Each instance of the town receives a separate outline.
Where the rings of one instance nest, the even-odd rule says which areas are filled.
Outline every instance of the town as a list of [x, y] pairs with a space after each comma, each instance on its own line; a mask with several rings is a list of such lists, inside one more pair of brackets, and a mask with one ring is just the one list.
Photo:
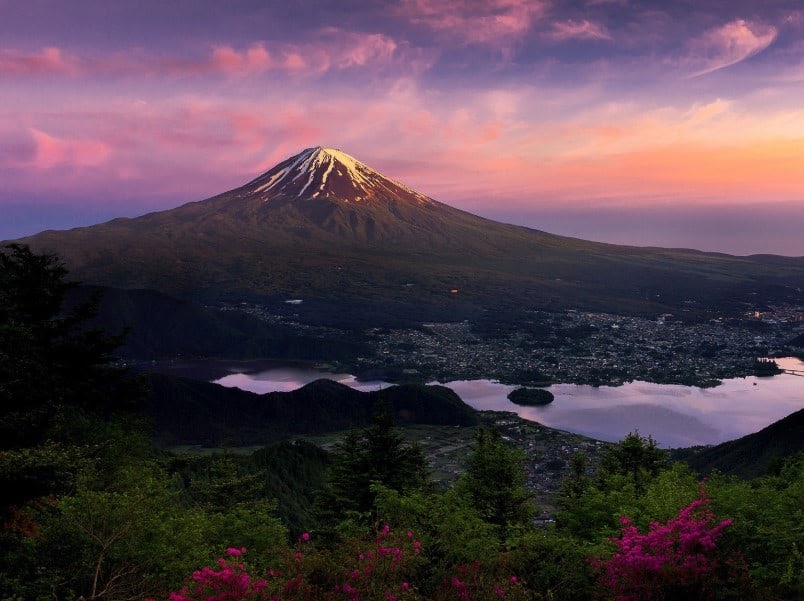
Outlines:
[[[358, 358], [353, 365], [335, 356], [327, 363], [337, 369], [350, 371], [362, 379], [383, 379], [389, 381], [449, 381], [485, 378], [516, 385], [546, 385], [557, 383], [617, 385], [634, 380], [705, 387], [717, 385], [722, 379], [753, 375], [757, 358], [804, 354], [804, 308], [796, 306], [748, 308], [742, 316], [692, 321], [665, 314], [651, 318], [573, 310], [561, 312], [532, 311], [527, 319], [507, 328], [486, 329], [468, 321], [423, 324], [417, 329], [372, 328], [363, 334], [371, 352]], [[273, 311], [262, 305], [228, 304], [217, 308], [244, 312], [266, 321], [288, 325], [323, 339], [340, 337], [344, 334], [336, 328], [306, 325], [296, 321], [294, 313]]]
[[780, 307], [762, 312], [752, 310], [739, 320], [718, 318], [698, 323], [687, 323], [666, 314], [652, 319], [591, 312], [569, 311], [562, 313], [534, 312], [532, 321], [493, 336], [480, 336], [471, 323], [431, 323], [418, 330], [375, 330], [371, 335], [377, 350], [376, 356], [361, 358], [361, 373], [386, 372], [391, 376], [443, 381], [486, 378], [512, 384], [534, 385], [556, 383], [615, 385], [634, 380], [713, 387], [722, 379], [752, 375], [757, 357], [770, 357], [802, 352], [790, 342], [804, 329], [800, 308]]

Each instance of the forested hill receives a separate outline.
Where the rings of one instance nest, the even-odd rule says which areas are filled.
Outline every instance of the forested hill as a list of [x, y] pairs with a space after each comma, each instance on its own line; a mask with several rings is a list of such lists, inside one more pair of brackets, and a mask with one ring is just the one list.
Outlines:
[[159, 374], [149, 374], [150, 395], [145, 409], [153, 417], [156, 441], [163, 445], [194, 444], [208, 446], [265, 444], [296, 435], [309, 435], [343, 430], [367, 424], [376, 404], [380, 401], [386, 402], [397, 423], [470, 426], [479, 423], [475, 412], [450, 389], [440, 386], [405, 385], [395, 386], [379, 391], [361, 392], [331, 380], [320, 379], [292, 392], [275, 392], [262, 395], [191, 379]]
[[126, 330], [127, 334], [116, 354], [127, 359], [156, 359], [177, 357], [284, 358], [311, 360], [327, 359], [336, 356], [346, 359], [369, 352], [365, 345], [352, 339], [314, 336], [287, 325], [266, 322], [241, 311], [217, 311], [189, 301], [177, 299], [154, 290], [131, 290], [94, 286], [79, 286], [69, 291], [65, 305], [69, 308], [79, 305], [94, 295], [99, 295], [97, 313], [88, 324], [101, 326], [114, 333]]
[[800, 409], [788, 416], [768, 426], [760, 431], [735, 440], [726, 442], [703, 451], [687, 459], [691, 467], [697, 471], [704, 474], [717, 470], [725, 474], [748, 478], [757, 477], [766, 473], [769, 468], [796, 453], [804, 450], [804, 409]]

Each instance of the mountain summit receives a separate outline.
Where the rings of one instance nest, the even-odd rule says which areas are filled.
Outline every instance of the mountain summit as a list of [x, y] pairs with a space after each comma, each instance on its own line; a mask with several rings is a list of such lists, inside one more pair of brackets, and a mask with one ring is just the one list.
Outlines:
[[276, 302], [286, 298], [305, 299], [304, 307], [336, 307], [335, 313], [351, 311], [365, 323], [367, 302], [391, 312], [406, 311], [421, 319], [454, 319], [488, 310], [500, 316], [538, 309], [576, 308], [619, 312], [675, 313], [710, 309], [742, 311], [757, 299], [801, 304], [804, 285], [804, 260], [778, 257], [739, 257], [686, 250], [629, 247], [585, 241], [492, 221], [443, 204], [390, 179], [340, 150], [314, 147], [289, 158], [239, 188], [173, 209], [66, 231], [49, 231], [21, 240], [35, 250], [59, 254], [73, 276], [87, 283], [127, 288], [149, 288], [190, 300]]
[[313, 147], [287, 159], [244, 186], [244, 191], [251, 189], [254, 194], [264, 195], [267, 201], [274, 197], [286, 197], [298, 199], [329, 199], [348, 202], [386, 201], [432, 203], [432, 199], [384, 176], [353, 157], [339, 150], [319, 147]]

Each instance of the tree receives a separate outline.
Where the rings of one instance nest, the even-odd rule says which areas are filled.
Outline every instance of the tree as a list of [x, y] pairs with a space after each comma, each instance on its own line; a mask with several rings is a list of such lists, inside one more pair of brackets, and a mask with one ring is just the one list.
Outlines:
[[556, 515], [557, 525], [566, 529], [574, 535], [589, 541], [595, 540], [602, 535], [613, 534], [618, 527], [617, 518], [624, 513], [631, 515], [644, 513], [645, 496], [648, 489], [660, 473], [664, 472], [671, 466], [666, 451], [658, 448], [651, 437], [643, 438], [635, 431], [618, 443], [610, 447], [601, 455], [598, 469], [592, 479], [586, 476], [585, 458], [576, 455], [571, 462], [571, 472], [564, 482], [558, 500], [559, 510]]
[[668, 468], [670, 464], [667, 452], [658, 448], [651, 436], [641, 437], [637, 431], [628, 434], [626, 438], [611, 447], [601, 456], [598, 482], [604, 482], [607, 477], [615, 475], [626, 476], [634, 486], [636, 492], [639, 496], [644, 493], [647, 483], [661, 471]]
[[481, 428], [477, 434], [474, 447], [468, 459], [467, 469], [456, 485], [457, 492], [465, 497], [486, 521], [494, 525], [497, 531], [500, 541], [504, 542], [512, 528], [530, 523], [535, 512], [530, 493], [526, 489], [523, 463], [524, 457], [521, 451], [508, 447], [503, 440], [498, 430]]
[[374, 508], [376, 493], [371, 489], [375, 483], [399, 492], [407, 492], [421, 489], [428, 484], [427, 462], [421, 449], [416, 445], [407, 444], [395, 427], [387, 405], [380, 403], [375, 409], [370, 426], [362, 431], [352, 430], [339, 442], [327, 479], [325, 487], [316, 500], [316, 512], [320, 521], [332, 525], [350, 514], [360, 516], [368, 513]]
[[11, 244], [0, 250], [0, 452], [0, 513], [6, 514], [11, 507], [20, 505], [33, 498], [59, 490], [75, 471], [75, 460], [93, 454], [77, 450], [80, 445], [93, 449], [103, 444], [105, 432], [97, 418], [109, 421], [119, 410], [129, 409], [142, 395], [142, 389], [122, 370], [112, 366], [112, 353], [122, 340], [120, 336], [110, 336], [101, 329], [86, 326], [96, 309], [97, 299], [91, 298], [67, 311], [63, 310], [66, 294], [77, 285], [66, 280], [67, 270], [55, 255], [35, 254], [25, 245]]

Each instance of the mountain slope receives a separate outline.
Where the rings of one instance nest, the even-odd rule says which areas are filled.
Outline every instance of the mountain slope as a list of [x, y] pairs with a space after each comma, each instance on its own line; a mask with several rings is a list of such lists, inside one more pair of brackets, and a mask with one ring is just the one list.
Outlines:
[[804, 450], [804, 409], [801, 409], [755, 433], [709, 448], [686, 459], [687, 463], [699, 473], [706, 474], [716, 469], [725, 474], [738, 476], [744, 478], [753, 478], [764, 474], [777, 461]]
[[484, 219], [437, 202], [387, 178], [341, 151], [313, 147], [283, 162], [242, 187], [202, 201], [132, 219], [118, 219], [95, 226], [64, 231], [49, 231], [21, 240], [36, 249], [61, 255], [75, 278], [91, 283], [127, 288], [150, 288], [181, 297], [202, 301], [293, 298], [316, 299], [348, 308], [355, 299], [391, 300], [417, 306], [425, 318], [428, 307], [455, 307], [457, 317], [468, 309], [534, 307], [559, 308], [574, 307], [627, 312], [719, 307], [737, 310], [741, 303], [761, 299], [796, 302], [804, 285], [804, 259], [769, 257], [739, 257], [683, 250], [637, 248], [582, 241]]
[[124, 341], [115, 353], [120, 357], [142, 360], [178, 357], [223, 357], [231, 359], [262, 358], [316, 360], [328, 360], [335, 356], [344, 360], [371, 352], [368, 348], [355, 340], [323, 336], [280, 323], [269, 323], [239, 311], [220, 311], [203, 307], [189, 301], [176, 299], [152, 290], [126, 290], [104, 287], [79, 286], [72, 290], [67, 300], [67, 307], [76, 305], [94, 293], [100, 293], [98, 313], [88, 325], [104, 327], [108, 331], [118, 333], [127, 331]]

